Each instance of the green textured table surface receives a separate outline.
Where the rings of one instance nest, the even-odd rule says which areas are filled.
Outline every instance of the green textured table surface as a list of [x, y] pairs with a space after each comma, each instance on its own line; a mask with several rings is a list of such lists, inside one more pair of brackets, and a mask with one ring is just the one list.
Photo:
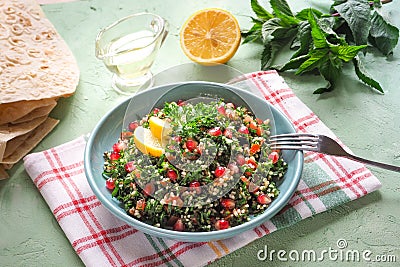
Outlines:
[[[252, 13], [249, 0], [210, 0], [186, 1], [182, 0], [136, 1], [83, 0], [74, 2], [47, 5], [43, 6], [44, 12], [69, 45], [77, 60], [81, 72], [80, 83], [74, 96], [67, 99], [61, 99], [52, 116], [62, 121], [33, 151], [40, 151], [64, 143], [91, 131], [103, 114], [123, 99], [110, 88], [110, 74], [94, 55], [94, 40], [99, 29], [119, 18], [140, 11], [149, 11], [165, 17], [170, 23], [170, 33], [152, 69], [155, 73], [178, 64], [189, 62], [179, 47], [179, 30], [188, 15], [199, 9], [207, 7], [220, 7], [234, 13], [243, 29], [249, 29]], [[385, 95], [379, 95], [357, 81], [352, 68], [345, 69], [341, 80], [334, 91], [321, 96], [313, 95], [312, 91], [324, 82], [317, 76], [295, 76], [289, 73], [282, 74], [286, 81], [302, 101], [308, 105], [337, 136], [358, 155], [400, 166], [400, 47], [388, 58], [373, 55], [366, 58], [368, 71], [380, 81], [385, 91]], [[335, 209], [305, 220], [289, 228], [272, 233], [225, 257], [212, 264], [214, 266], [287, 266], [295, 263], [276, 260], [272, 262], [258, 261], [257, 252], [267, 245], [269, 249], [290, 251], [317, 250], [336, 248], [337, 239], [346, 239], [349, 249], [361, 251], [369, 250], [375, 255], [395, 256], [398, 264], [400, 260], [400, 174], [371, 167], [372, 172], [380, 179], [383, 185], [379, 191]], [[24, 170], [20, 162], [10, 172], [11, 178], [0, 182], [0, 266], [83, 266], [82, 262], [74, 251], [39, 192]], [[262, 47], [257, 44], [242, 45], [228, 64], [244, 73], [259, 70]], [[384, 7], [393, 25], [400, 27], [400, 3], [396, 0]], [[292, 1], [288, 3], [295, 10], [310, 6], [328, 10], [328, 5], [313, 1]], [[341, 261], [339, 265], [365, 266], [365, 261], [346, 263]], [[326, 265], [333, 265], [339, 262], [327, 260], [321, 262]], [[376, 266], [394, 266], [394, 263], [376, 263]], [[310, 262], [298, 263], [309, 266]]]

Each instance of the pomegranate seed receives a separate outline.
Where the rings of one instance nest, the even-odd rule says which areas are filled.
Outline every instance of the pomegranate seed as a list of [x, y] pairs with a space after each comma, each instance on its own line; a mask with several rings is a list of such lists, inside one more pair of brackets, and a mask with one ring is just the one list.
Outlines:
[[178, 219], [175, 223], [173, 227], [173, 230], [178, 231], [184, 231], [185, 227], [181, 219]]
[[223, 220], [225, 219], [219, 219], [221, 220], [217, 220], [215, 224], [215, 228], [218, 230], [223, 230], [229, 228], [229, 221]]
[[238, 154], [236, 158], [236, 161], [239, 166], [241, 166], [245, 164], [246, 162], [245, 158], [242, 154]]
[[223, 133], [225, 137], [230, 138], [228, 139], [232, 139], [233, 133], [232, 134], [232, 130], [231, 128], [227, 128], [223, 131], [225, 132]]
[[118, 143], [113, 144], [112, 148], [114, 149], [112, 150], [118, 153], [120, 152], [126, 148], [126, 144], [122, 142], [118, 142]]
[[222, 199], [221, 201], [221, 205], [226, 209], [230, 210], [235, 208], [235, 201], [231, 199]]
[[247, 127], [243, 125], [240, 127], [239, 126], [238, 132], [244, 134], [249, 134], [249, 131]]
[[224, 168], [226, 167], [219, 166], [217, 167], [216, 168], [214, 172], [215, 177], [219, 178], [220, 177], [224, 175], [226, 169]]
[[144, 188], [143, 191], [146, 196], [149, 196], [153, 194], [155, 190], [155, 187], [153, 183], [147, 183]]
[[273, 165], [274, 164], [279, 160], [279, 156], [278, 152], [274, 151], [270, 153], [268, 157], [268, 159], [272, 160]]
[[136, 169], [136, 168], [133, 161], [129, 161], [131, 162], [127, 162], [124, 167], [126, 172], [129, 173]]
[[261, 194], [257, 196], [257, 201], [259, 204], [263, 204], [262, 205], [271, 203], [271, 201], [270, 197], [269, 197], [265, 194]]
[[132, 121], [134, 122], [130, 122], [128, 126], [128, 130], [132, 132], [136, 131], [135, 130], [139, 125], [140, 124], [136, 121]]
[[190, 187], [200, 187], [201, 183], [200, 185], [200, 182], [196, 181], [193, 181], [190, 183]]
[[117, 152], [113, 151], [112, 153], [111, 151], [110, 158], [113, 162], [114, 161], [119, 159], [120, 158], [120, 154]]
[[192, 139], [188, 139], [187, 141], [186, 139], [185, 145], [188, 150], [192, 152], [197, 146], [198, 144], [198, 142]]
[[222, 105], [217, 108], [218, 113], [220, 113], [222, 115], [226, 115], [226, 111], [224, 105], [223, 107]]
[[108, 178], [106, 181], [106, 188], [110, 190], [113, 190], [115, 187], [115, 183], [113, 179], [112, 178]]
[[180, 136], [173, 136], [172, 139], [173, 140], [178, 143], [180, 143], [182, 139], [182, 137]]
[[159, 108], [154, 108], [153, 110], [153, 114], [157, 114], [160, 110]]
[[178, 176], [178, 174], [172, 169], [167, 170], [167, 174], [166, 172], [168, 178], [174, 182], [175, 182]]
[[212, 136], [218, 136], [222, 135], [222, 132], [220, 128], [218, 127], [214, 127], [216, 128], [213, 128], [209, 130], [208, 129], [208, 134], [210, 134]]
[[201, 189], [200, 186], [201, 186], [200, 182], [196, 181], [192, 181], [189, 185], [189, 187], [195, 190], [197, 194], [200, 194], [201, 193]]

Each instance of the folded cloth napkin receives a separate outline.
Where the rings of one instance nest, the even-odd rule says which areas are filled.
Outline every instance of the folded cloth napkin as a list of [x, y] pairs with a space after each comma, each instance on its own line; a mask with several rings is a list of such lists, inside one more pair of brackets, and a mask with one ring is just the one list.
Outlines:
[[[291, 225], [303, 219], [358, 198], [378, 189], [381, 185], [378, 179], [362, 164], [342, 158], [334, 157], [311, 152], [305, 154], [305, 163], [302, 178], [295, 193], [285, 208], [275, 217], [256, 228], [229, 239], [211, 242], [191, 243], [159, 238], [145, 234], [119, 220], [103, 207], [91, 190], [85, 178], [83, 162], [85, 139], [81, 137], [70, 142], [42, 152], [27, 155], [23, 160], [26, 170], [43, 196], [76, 252], [87, 266], [158, 266], [162, 265], [195, 266], [203, 266], [272, 232]], [[298, 132], [322, 133], [335, 138], [334, 134], [326, 127], [314, 113], [301, 102], [278, 74], [274, 70], [247, 74], [246, 78], [256, 86], [270, 103], [282, 111], [294, 124]]]

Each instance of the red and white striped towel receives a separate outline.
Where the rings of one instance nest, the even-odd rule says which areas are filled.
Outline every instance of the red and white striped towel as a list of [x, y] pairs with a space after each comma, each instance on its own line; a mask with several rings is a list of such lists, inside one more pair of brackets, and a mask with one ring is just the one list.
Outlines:
[[[219, 241], [195, 243], [182, 242], [154, 237], [141, 232], [119, 220], [106, 210], [92, 192], [86, 180], [83, 167], [83, 156], [85, 145], [84, 137], [80, 138], [42, 152], [27, 155], [24, 159], [25, 168], [47, 203], [77, 253], [87, 266], [203, 266], [274, 231], [291, 225], [303, 219], [358, 198], [378, 189], [381, 185], [378, 179], [362, 164], [345, 159], [310, 152], [305, 154], [305, 164], [301, 180], [295, 193], [285, 208], [275, 217], [256, 228], [229, 239]], [[294, 124], [298, 132], [322, 133], [335, 138], [333, 134], [310, 109], [301, 102], [276, 71], [266, 71], [245, 75], [262, 93], [270, 103], [281, 110]]]

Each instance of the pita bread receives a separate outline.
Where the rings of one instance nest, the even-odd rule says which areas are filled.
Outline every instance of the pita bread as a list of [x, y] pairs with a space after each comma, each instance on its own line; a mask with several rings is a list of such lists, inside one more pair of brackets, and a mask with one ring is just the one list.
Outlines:
[[49, 20], [45, 16], [37, 2], [33, 0], [1, 0], [0, 9], [0, 104], [10, 103], [20, 101], [28, 101], [62, 97], [66, 97], [72, 95], [75, 91], [79, 81], [79, 69], [75, 59], [70, 49]]
[[14, 165], [15, 164], [0, 164], [2, 166], [4, 166], [2, 167], [6, 170], [10, 170]]
[[19, 101], [11, 103], [1, 104], [0, 105], [0, 125], [16, 121], [30, 113], [36, 109], [45, 106], [47, 106], [52, 104], [57, 100], [53, 98], [53, 99], [49, 98], [51, 99], [36, 100], [30, 101]]
[[21, 118], [18, 119], [9, 123], [14, 124], [16, 124], [25, 122], [30, 121], [43, 116], [47, 116], [53, 109], [56, 105], [58, 103], [54, 100], [48, 105], [43, 106], [35, 109]]
[[1, 160], [0, 163], [5, 164], [15, 164], [20, 160], [40, 142], [58, 123], [59, 121], [52, 118], [47, 118], [46, 120], [32, 131], [31, 131], [22, 144], [18, 146], [18, 147], [13, 154]]
[[4, 168], [0, 163], [0, 180], [6, 179], [10, 177], [9, 176], [7, 172], [6, 172]]
[[46, 120], [47, 116], [43, 116], [35, 119], [31, 121], [18, 124], [14, 125], [9, 124], [1, 125], [0, 128], [0, 160], [3, 159], [4, 154], [6, 150], [7, 142], [12, 139], [19, 136], [29, 133], [41, 124]]
[[17, 124], [13, 124], [9, 123], [9, 124], [0, 125], [0, 140], [6, 141], [10, 140], [15, 137], [22, 135], [34, 129], [46, 120], [47, 116], [43, 116], [38, 118], [37, 118], [30, 121], [24, 122]]

